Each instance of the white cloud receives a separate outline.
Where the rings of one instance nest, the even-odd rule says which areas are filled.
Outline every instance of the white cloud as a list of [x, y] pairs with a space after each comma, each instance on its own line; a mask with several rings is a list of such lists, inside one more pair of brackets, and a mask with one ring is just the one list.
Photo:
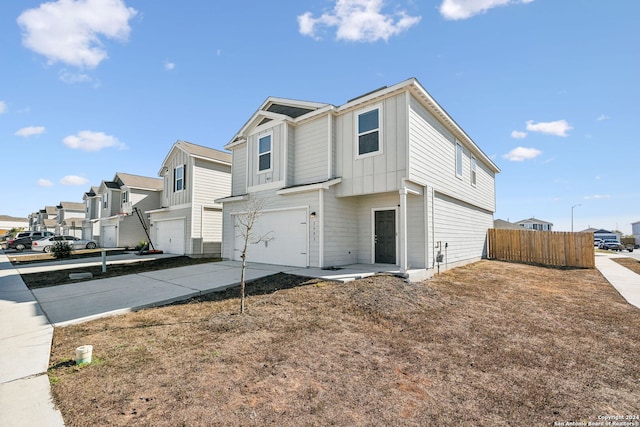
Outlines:
[[533, 148], [517, 147], [512, 150], [508, 153], [502, 156], [504, 158], [510, 161], [517, 161], [521, 162], [521, 161], [533, 159], [543, 153], [541, 152], [543, 151]]
[[3, 101], [0, 101], [0, 114], [3, 114], [7, 112], [8, 110], [7, 104]]
[[61, 62], [82, 68], [94, 68], [108, 56], [100, 37], [122, 41], [127, 41], [130, 32], [129, 21], [138, 11], [126, 6], [123, 0], [60, 0], [53, 2], [42, 3], [38, 8], [25, 10], [16, 20], [22, 29], [22, 42], [25, 47], [48, 58], [49, 63]]
[[319, 31], [323, 28], [336, 27], [336, 39], [341, 40], [364, 42], [374, 42], [381, 39], [386, 41], [391, 37], [407, 30], [421, 21], [421, 16], [410, 16], [403, 10], [398, 10], [393, 13], [382, 13], [383, 0], [337, 0], [332, 11], [323, 14], [315, 19], [310, 11], [298, 16], [299, 32], [303, 35], [316, 39], [320, 39]]
[[595, 194], [597, 195], [584, 196], [584, 200], [587, 200], [608, 199], [612, 196], [608, 195], [603, 195]]
[[511, 137], [515, 139], [522, 139], [526, 138], [527, 134], [526, 132], [518, 131], [513, 130], [511, 134]]
[[121, 142], [115, 137], [99, 132], [85, 131], [81, 131], [76, 135], [71, 135], [64, 138], [63, 143], [68, 147], [74, 149], [79, 149], [85, 151], [99, 151], [105, 148], [114, 147], [122, 150], [127, 148], [125, 144]]
[[81, 186], [85, 185], [89, 183], [89, 180], [83, 177], [78, 176], [74, 175], [68, 175], [59, 180], [62, 185], [71, 186]]
[[467, 19], [475, 15], [486, 12], [490, 9], [501, 6], [506, 6], [510, 4], [529, 3], [533, 2], [533, 0], [443, 0], [440, 6], [439, 11], [444, 18], [451, 20], [458, 20]]
[[62, 69], [58, 74], [59, 79], [64, 82], [68, 84], [85, 83], [90, 83], [95, 82], [92, 77], [85, 73], [77, 73], [71, 72], [66, 69]]
[[166, 61], [164, 63], [164, 68], [169, 71], [174, 69], [176, 65], [172, 62]]
[[40, 126], [36, 127], [32, 126], [28, 126], [30, 127], [26, 127], [22, 128], [15, 132], [16, 137], [17, 136], [28, 137], [41, 134], [45, 132], [45, 127]]
[[609, 120], [610, 118], [610, 117], [604, 114], [600, 114], [602, 115], [598, 116], [596, 120], [598, 121], [602, 121]]
[[50, 180], [44, 179], [40, 178], [42, 179], [38, 179], [37, 184], [38, 186], [43, 187], [49, 187], [53, 186], [53, 184]]
[[561, 120], [550, 122], [541, 122], [535, 123], [531, 120], [526, 122], [526, 130], [533, 132], [537, 132], [564, 137], [568, 136], [566, 132], [574, 128], [568, 124], [566, 120]]

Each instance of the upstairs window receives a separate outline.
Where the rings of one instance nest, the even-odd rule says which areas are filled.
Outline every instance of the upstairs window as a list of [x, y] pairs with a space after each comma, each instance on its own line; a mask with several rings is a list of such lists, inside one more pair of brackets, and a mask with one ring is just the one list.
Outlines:
[[380, 117], [381, 107], [377, 107], [361, 113], [357, 115], [357, 156], [360, 157], [375, 154], [382, 151], [382, 147]]
[[270, 135], [266, 135], [259, 138], [258, 141], [258, 171], [261, 172], [267, 171], [271, 169], [272, 140]]
[[103, 208], [106, 209], [108, 208], [108, 193], [104, 193], [102, 196]]
[[460, 143], [456, 142], [456, 156], [455, 160], [456, 170], [456, 176], [457, 176], [461, 178], [463, 174], [463, 156], [462, 158], [463, 153], [462, 146]]
[[185, 175], [186, 165], [180, 165], [174, 169], [174, 192], [182, 191], [185, 190], [186, 186], [185, 181]]
[[128, 202], [128, 193], [127, 191], [123, 191], [122, 194], [122, 202], [123, 204]]
[[476, 158], [472, 156], [471, 159], [471, 166], [470, 170], [471, 174], [471, 183], [474, 187], [476, 184], [477, 179], [476, 176], [476, 169], [477, 165]]

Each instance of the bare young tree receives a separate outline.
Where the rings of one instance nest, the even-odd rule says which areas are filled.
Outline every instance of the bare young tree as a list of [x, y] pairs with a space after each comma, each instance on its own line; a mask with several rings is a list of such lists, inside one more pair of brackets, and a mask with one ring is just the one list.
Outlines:
[[247, 253], [250, 245], [273, 240], [273, 237], [270, 232], [260, 235], [256, 235], [254, 227], [264, 208], [264, 200], [261, 199], [249, 198], [245, 204], [243, 212], [235, 215], [235, 226], [238, 231], [238, 237], [241, 237], [243, 245], [241, 251], [242, 266], [241, 271], [241, 293], [240, 314], [245, 313], [245, 285], [246, 271]]

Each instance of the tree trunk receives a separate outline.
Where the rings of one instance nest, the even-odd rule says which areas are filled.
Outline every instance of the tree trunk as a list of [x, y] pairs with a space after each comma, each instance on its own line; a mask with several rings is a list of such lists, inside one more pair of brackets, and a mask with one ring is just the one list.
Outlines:
[[241, 288], [240, 309], [240, 314], [244, 314], [245, 308], [245, 278], [246, 262], [246, 258], [244, 252], [242, 255], [242, 260], [241, 281]]

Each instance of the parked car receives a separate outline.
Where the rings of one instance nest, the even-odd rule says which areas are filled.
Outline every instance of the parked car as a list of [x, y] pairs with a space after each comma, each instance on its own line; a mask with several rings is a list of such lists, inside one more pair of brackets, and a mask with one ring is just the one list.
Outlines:
[[594, 239], [594, 245], [595, 247], [599, 247], [603, 242], [603, 240], [599, 238], [595, 238], [597, 239]]
[[18, 251], [23, 251], [24, 249], [28, 249], [32, 248], [32, 242], [44, 238], [55, 235], [53, 232], [47, 231], [24, 231], [16, 234], [16, 236], [12, 238], [7, 241], [7, 249], [14, 249]]
[[56, 243], [67, 243], [74, 249], [93, 249], [97, 247], [95, 240], [86, 239], [82, 239], [73, 236], [57, 235], [32, 242], [32, 250], [37, 251], [43, 251], [47, 253], [50, 253]]
[[622, 251], [627, 249], [623, 246], [623, 245], [616, 241], [604, 241], [599, 245], [599, 249], [609, 250], [618, 251]]

